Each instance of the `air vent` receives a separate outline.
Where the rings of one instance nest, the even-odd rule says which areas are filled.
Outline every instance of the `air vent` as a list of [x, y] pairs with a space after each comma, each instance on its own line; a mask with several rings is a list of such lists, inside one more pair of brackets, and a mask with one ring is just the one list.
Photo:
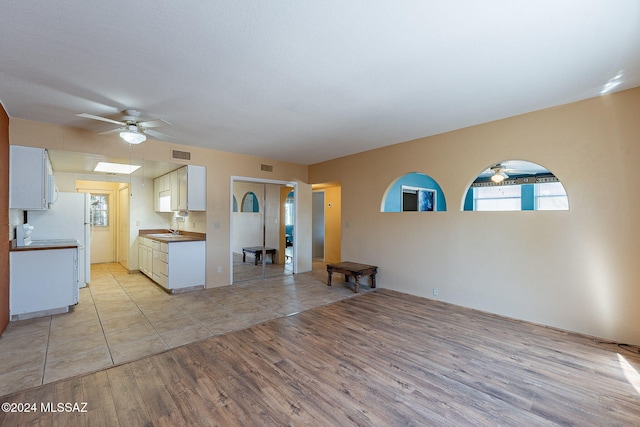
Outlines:
[[263, 164], [261, 164], [261, 171], [272, 172], [273, 172], [273, 165]]
[[189, 152], [177, 150], [172, 150], [172, 156], [171, 154], [172, 159], [189, 160], [191, 160], [191, 153]]

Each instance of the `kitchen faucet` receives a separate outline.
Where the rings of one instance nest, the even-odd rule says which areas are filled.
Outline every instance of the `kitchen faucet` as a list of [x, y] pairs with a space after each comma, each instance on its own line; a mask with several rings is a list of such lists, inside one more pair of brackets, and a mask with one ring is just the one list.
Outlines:
[[[168, 229], [169, 232], [174, 235], [178, 235], [180, 234], [179, 229], [179, 225], [176, 217], [174, 217], [170, 224], [170, 226]], [[175, 230], [171, 228], [172, 225], [175, 220], [176, 226]]]

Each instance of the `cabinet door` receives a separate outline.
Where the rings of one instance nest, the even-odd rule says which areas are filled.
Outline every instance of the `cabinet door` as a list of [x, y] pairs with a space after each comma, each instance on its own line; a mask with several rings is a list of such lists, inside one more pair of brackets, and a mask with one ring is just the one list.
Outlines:
[[172, 198], [170, 182], [170, 174], [166, 174], [159, 177], [154, 180], [154, 210], [157, 212], [170, 212], [174, 210], [171, 205], [172, 203]]
[[149, 245], [146, 248], [146, 262], [147, 276], [152, 277], [153, 270], [152, 265], [153, 260], [152, 257], [152, 249]]
[[178, 175], [178, 171], [173, 171], [168, 175], [169, 179], [169, 183], [171, 198], [171, 211], [175, 211], [179, 210], [178, 206], [179, 204], [179, 192]]
[[154, 210], [155, 212], [159, 212], [160, 189], [160, 178], [155, 178], [154, 181], [153, 195], [154, 203]]
[[45, 150], [40, 148], [10, 145], [10, 175], [9, 208], [15, 208], [27, 210], [42, 210], [47, 209], [45, 191], [48, 178], [45, 161]]
[[193, 211], [206, 211], [206, 168], [202, 166], [195, 166], [189, 165], [187, 171], [187, 189], [188, 193], [187, 200], [187, 209]]
[[144, 244], [141, 242], [139, 242], [138, 247], [138, 254], [139, 270], [140, 272], [145, 273], [146, 267], [146, 252]]
[[178, 192], [178, 201], [177, 210], [188, 210], [188, 178], [187, 167], [179, 168], [177, 172]]

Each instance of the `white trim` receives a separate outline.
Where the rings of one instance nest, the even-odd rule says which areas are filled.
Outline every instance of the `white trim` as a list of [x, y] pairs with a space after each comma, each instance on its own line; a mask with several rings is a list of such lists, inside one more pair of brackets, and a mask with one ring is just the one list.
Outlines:
[[233, 285], [233, 195], [234, 182], [247, 182], [267, 184], [275, 184], [289, 186], [293, 186], [294, 196], [294, 225], [293, 248], [293, 273], [297, 275], [298, 269], [297, 237], [298, 239], [299, 210], [298, 183], [294, 181], [290, 181], [267, 179], [239, 176], [232, 175], [230, 179], [230, 238], [229, 243], [230, 267], [230, 285]]

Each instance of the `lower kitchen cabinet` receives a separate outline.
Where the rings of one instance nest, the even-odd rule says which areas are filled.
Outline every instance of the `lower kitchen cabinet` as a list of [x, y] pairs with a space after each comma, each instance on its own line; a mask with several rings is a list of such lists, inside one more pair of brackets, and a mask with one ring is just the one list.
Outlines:
[[78, 248], [61, 248], [59, 249], [50, 249], [15, 251], [10, 252], [10, 312], [11, 320], [21, 320], [69, 312], [69, 307], [79, 303], [78, 262]]
[[139, 267], [140, 272], [152, 278], [152, 240], [143, 237], [139, 237], [138, 253]]
[[151, 239], [141, 238], [139, 243], [140, 255], [140, 271], [169, 291], [173, 293], [179, 290], [195, 289], [204, 287], [205, 281], [205, 241], [186, 241], [166, 243]]

